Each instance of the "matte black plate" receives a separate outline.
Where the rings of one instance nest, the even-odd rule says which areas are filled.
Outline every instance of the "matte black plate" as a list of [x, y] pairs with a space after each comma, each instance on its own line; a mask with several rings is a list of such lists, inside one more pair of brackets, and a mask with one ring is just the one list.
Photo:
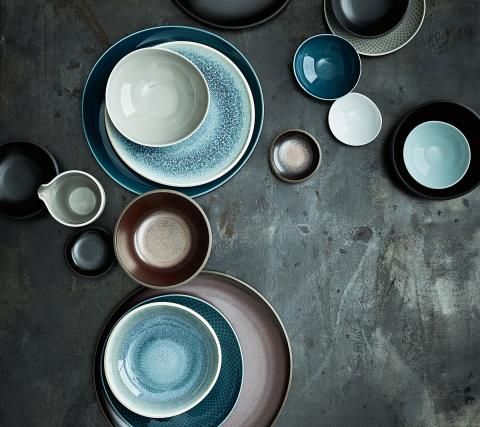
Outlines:
[[112, 234], [105, 229], [95, 226], [90, 226], [77, 231], [68, 238], [64, 250], [67, 264], [73, 272], [80, 276], [88, 278], [93, 278], [98, 277], [108, 272], [114, 263], [115, 259]]
[[35, 144], [26, 142], [10, 142], [0, 146], [0, 214], [16, 219], [22, 219], [31, 217], [42, 212], [45, 208], [44, 203], [38, 198], [37, 191], [40, 185], [47, 183], [53, 179], [59, 172], [58, 166], [53, 156], [44, 148]]
[[176, 4], [192, 17], [211, 26], [228, 29], [239, 29], [254, 26], [263, 23], [272, 18], [282, 11], [290, 0], [175, 0]]
[[[394, 134], [391, 149], [392, 160], [395, 171], [404, 185], [410, 190], [421, 197], [436, 199], [451, 199], [459, 197], [475, 189], [480, 183], [480, 116], [469, 108], [463, 105], [447, 101], [433, 101], [422, 105], [413, 110], [401, 121]], [[420, 184], [411, 177], [406, 168], [403, 157], [403, 150], [406, 138], [415, 127], [424, 122], [433, 120], [444, 121], [458, 128], [467, 138], [471, 152], [471, 161], [465, 176], [456, 184], [451, 187], [443, 189], [433, 189], [425, 187]]]
[[334, 13], [339, 23], [348, 31], [361, 37], [377, 37], [385, 34], [394, 29], [402, 20], [408, 8], [409, 0], [331, 0]]

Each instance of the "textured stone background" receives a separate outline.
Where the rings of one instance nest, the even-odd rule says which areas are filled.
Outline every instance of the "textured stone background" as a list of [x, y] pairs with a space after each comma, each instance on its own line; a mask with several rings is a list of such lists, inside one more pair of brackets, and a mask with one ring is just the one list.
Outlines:
[[[425, 23], [415, 40], [399, 52], [380, 58], [363, 58], [363, 76], [357, 89], [377, 102], [385, 119], [380, 137], [369, 146], [353, 150], [334, 141], [326, 125], [328, 105], [306, 96], [295, 84], [290, 63], [298, 43], [312, 34], [327, 32], [320, 0], [292, 0], [287, 9], [275, 20], [257, 28], [236, 32], [217, 31], [244, 51], [258, 73], [265, 93], [266, 117], [263, 133], [255, 152], [240, 174], [218, 190], [198, 200], [208, 214], [214, 232], [214, 249], [207, 267], [233, 274], [257, 287], [272, 302], [285, 322], [294, 350], [294, 373], [292, 389], [278, 426], [480, 426], [480, 190], [454, 201], [434, 202], [416, 199], [393, 183], [384, 153], [388, 138], [396, 122], [416, 104], [441, 97], [465, 103], [479, 111], [480, 7], [478, 0], [429, 0]], [[62, 246], [71, 231], [46, 216], [22, 223], [0, 219], [0, 426], [107, 426], [92, 387], [92, 358], [96, 339], [109, 313], [135, 286], [118, 267], [101, 280], [89, 281], [74, 277], [63, 263]], [[81, 129], [80, 98], [83, 84], [95, 60], [113, 42], [131, 32], [154, 25], [187, 24], [203, 27], [183, 14], [168, 0], [0, 0], [0, 140], [23, 139], [41, 142], [55, 154], [63, 169], [81, 168], [96, 175], [107, 189], [108, 207], [98, 224], [111, 228], [122, 207], [133, 197], [106, 176], [91, 156]], [[267, 150], [274, 135], [291, 126], [303, 128], [317, 136], [323, 146], [324, 162], [315, 178], [293, 187], [275, 180], [267, 165]]]

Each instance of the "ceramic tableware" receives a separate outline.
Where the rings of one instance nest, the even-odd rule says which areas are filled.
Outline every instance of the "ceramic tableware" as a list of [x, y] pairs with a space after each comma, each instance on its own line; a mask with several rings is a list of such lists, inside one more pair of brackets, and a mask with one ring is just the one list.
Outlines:
[[222, 359], [220, 343], [213, 329], [207, 321], [193, 310], [178, 304], [167, 302], [153, 302], [133, 309], [121, 318], [114, 327], [107, 340], [104, 356], [104, 365], [105, 375], [109, 388], [115, 396], [126, 408], [144, 417], [159, 418], [169, 418], [187, 411], [203, 400], [213, 387], [219, 375]]
[[320, 145], [316, 139], [310, 134], [302, 130], [296, 129], [292, 129], [284, 132], [276, 137], [270, 149], [269, 158], [271, 169], [278, 178], [289, 183], [296, 183], [304, 181], [312, 176], [318, 170], [322, 158]]
[[130, 277], [145, 286], [156, 287], [167, 287], [181, 284], [190, 280], [198, 274], [207, 262], [211, 250], [212, 236], [208, 219], [200, 206], [191, 199], [181, 193], [169, 190], [157, 190], [145, 194], [135, 199], [124, 209], [117, 222], [114, 234], [114, 246], [117, 258], [121, 266]]
[[460, 181], [468, 169], [471, 155], [468, 141], [460, 130], [450, 124], [439, 121], [428, 121], [417, 126], [410, 132], [405, 141], [403, 155], [406, 168], [412, 177], [423, 186], [434, 189], [441, 189], [450, 187]]
[[0, 215], [6, 216], [15, 219], [23, 219], [32, 217], [40, 213], [45, 209], [45, 205], [38, 199], [37, 191], [40, 186], [54, 178], [59, 172], [57, 163], [53, 156], [44, 148], [36, 144], [25, 142], [11, 142], [0, 145]]
[[[397, 127], [392, 139], [391, 150], [393, 169], [403, 185], [418, 196], [440, 200], [456, 198], [465, 195], [477, 187], [480, 183], [480, 145], [479, 141], [480, 129], [480, 118], [478, 114], [464, 105], [447, 101], [431, 101], [417, 107], [407, 114]], [[447, 123], [455, 127], [464, 135], [468, 142], [471, 155], [470, 164], [464, 176], [455, 184], [446, 188], [438, 189], [429, 188], [421, 184], [412, 177], [408, 171], [404, 159], [404, 146], [409, 134], [419, 125], [429, 121], [439, 121]]]
[[402, 20], [407, 10], [409, 4], [409, 0], [324, 0], [331, 1], [333, 11], [338, 22], [348, 31], [359, 37], [378, 37], [386, 34], [398, 26]]
[[[242, 383], [243, 373], [243, 363], [241, 349], [235, 332], [230, 324], [223, 314], [210, 304], [196, 297], [175, 294], [144, 298], [139, 303], [135, 297], [129, 298], [114, 314], [106, 326], [98, 343], [95, 360], [95, 385], [98, 397], [108, 419], [114, 426], [157, 427], [164, 425], [170, 427], [217, 427], [228, 417], [237, 402]], [[222, 364], [218, 378], [213, 388], [203, 400], [191, 409], [177, 416], [166, 419], [155, 419], [141, 416], [129, 410], [116, 399], [106, 383], [105, 374], [103, 368], [103, 357], [106, 339], [115, 321], [126, 312], [135, 307], [142, 306], [152, 302], [170, 302], [182, 305], [193, 310], [205, 319], [212, 327], [219, 340], [222, 354]], [[142, 291], [137, 295], [143, 295]]]
[[232, 45], [224, 39], [207, 31], [189, 27], [173, 26], [164, 26], [144, 30], [130, 35], [119, 41], [107, 50], [97, 62], [93, 68], [86, 82], [82, 99], [82, 117], [85, 136], [94, 157], [109, 176], [122, 186], [135, 193], [139, 194], [159, 188], [172, 188], [155, 183], [141, 176], [130, 169], [119, 157], [113, 148], [105, 131], [104, 93], [108, 77], [115, 64], [124, 56], [135, 49], [154, 46], [164, 42], [177, 41], [192, 41], [212, 47], [232, 60], [242, 73], [247, 81], [253, 96], [255, 107], [255, 119], [253, 133], [247, 148], [238, 163], [225, 174], [209, 183], [193, 187], [182, 187], [180, 191], [191, 197], [196, 197], [207, 193], [219, 187], [233, 177], [243, 166], [251, 155], [256, 145], [263, 125], [264, 109], [262, 91], [254, 70], [242, 54]]
[[328, 121], [330, 129], [335, 137], [341, 142], [353, 146], [359, 146], [367, 144], [373, 141], [378, 135], [382, 126], [382, 119], [381, 112], [373, 101], [364, 95], [357, 93], [350, 93], [334, 102], [329, 110]]
[[70, 269], [76, 274], [85, 278], [97, 278], [108, 272], [113, 265], [115, 260], [112, 236], [110, 232], [103, 228], [95, 226], [91, 226], [79, 230], [72, 234], [67, 240], [64, 249], [65, 258]]
[[125, 136], [136, 143], [148, 146], [161, 147], [181, 142], [193, 134], [203, 122], [207, 114], [209, 105], [209, 90], [205, 79], [196, 66], [184, 57], [173, 52], [160, 49], [144, 48], [129, 53], [118, 62], [112, 70], [106, 86], [106, 107], [109, 115], [116, 128]]
[[425, 0], [410, 0], [404, 16], [399, 25], [391, 31], [382, 36], [371, 38], [359, 37], [346, 30], [337, 20], [334, 13], [331, 0], [326, 0], [324, 3], [324, 12], [327, 24], [331, 31], [335, 34], [344, 38], [350, 42], [361, 55], [372, 56], [379, 56], [389, 54], [400, 49], [409, 43], [416, 35], [420, 29], [424, 20], [426, 7]]
[[285, 8], [289, 0], [224, 0], [220, 1], [216, 0], [175, 0], [178, 6], [191, 16], [196, 19], [211, 26], [228, 29], [238, 29], [250, 27], [263, 23], [273, 18]]
[[346, 40], [335, 35], [327, 34], [321, 34], [309, 38], [298, 47], [293, 60], [293, 68], [296, 79], [299, 84], [309, 95], [322, 100], [333, 100], [345, 95], [354, 89], [360, 79], [361, 71], [361, 60], [354, 47]]
[[38, 189], [38, 196], [45, 204], [52, 217], [61, 224], [72, 227], [79, 227], [87, 225], [95, 221], [103, 212], [105, 205], [105, 192], [103, 187], [97, 179], [88, 173], [78, 170], [72, 170], [61, 173], [48, 183], [41, 185]]
[[[177, 291], [185, 295], [197, 297], [217, 308], [230, 322], [236, 333], [242, 349], [244, 365], [243, 382], [236, 405], [222, 424], [222, 427], [253, 426], [269, 426], [273, 424], [283, 407], [289, 391], [292, 371], [292, 358], [290, 344], [283, 324], [273, 308], [264, 297], [249, 285], [228, 275], [210, 272], [203, 272], [191, 282], [178, 288]], [[115, 427], [134, 426], [161, 426], [154, 420], [149, 420], [152, 424], [135, 420], [128, 420], [121, 416], [105, 394], [101, 390], [101, 382], [97, 380], [99, 355], [101, 355], [101, 344], [97, 348], [95, 370], [98, 397], [108, 419]], [[145, 288], [132, 294], [116, 311], [106, 327], [102, 337], [107, 333], [114, 319], [124, 310], [134, 306], [149, 298], [163, 294], [168, 294], [168, 290], [152, 289]], [[217, 419], [209, 422], [195, 424], [192, 418], [185, 420], [185, 424], [175, 424], [175, 426], [195, 427], [199, 425], [206, 427], [218, 426]]]
[[171, 50], [183, 55], [196, 65], [204, 75], [209, 86], [211, 96], [209, 112], [204, 122], [198, 130], [181, 144], [169, 147], [144, 147], [129, 141], [113, 126], [107, 113], [105, 119], [107, 132], [113, 147], [120, 157], [130, 168], [146, 178], [157, 183], [178, 187], [187, 187], [201, 185], [214, 181], [232, 169], [241, 159], [247, 148], [251, 138], [255, 121], [254, 102], [249, 86], [238, 67], [224, 55], [208, 46], [197, 43], [180, 41], [161, 44], [159, 47]]

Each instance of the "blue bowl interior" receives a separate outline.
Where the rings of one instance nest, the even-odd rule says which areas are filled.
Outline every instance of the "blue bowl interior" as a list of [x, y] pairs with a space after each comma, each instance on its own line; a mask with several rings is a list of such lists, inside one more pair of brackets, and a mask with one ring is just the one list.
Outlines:
[[102, 367], [106, 340], [110, 331], [109, 325], [126, 313], [117, 312], [107, 327], [99, 342], [95, 364], [96, 386], [100, 401], [110, 422], [115, 426], [156, 427], [164, 426], [173, 427], [215, 427], [221, 424], [228, 416], [234, 407], [240, 392], [243, 376], [243, 362], [240, 345], [232, 326], [220, 312], [211, 305], [195, 297], [183, 295], [165, 295], [147, 299], [129, 309], [153, 302], [170, 302], [183, 305], [195, 311], [208, 321], [214, 330], [219, 340], [222, 352], [222, 364], [219, 376], [215, 385], [205, 399], [188, 411], [174, 417], [163, 419], [154, 419], [140, 416], [124, 407], [115, 397], [108, 387]]
[[[262, 129], [264, 113], [263, 95], [259, 81], [252, 67], [240, 51], [227, 41], [212, 33], [195, 28], [179, 26], [162, 26], [148, 29], [129, 35], [112, 46], [102, 55], [93, 68], [85, 84], [82, 101], [82, 115], [84, 131], [89, 146], [95, 158], [108, 175], [118, 183], [132, 192], [139, 194], [159, 188], [174, 189], [192, 197], [196, 197], [214, 190], [234, 176], [246, 162], [254, 150]], [[178, 40], [192, 41], [204, 44], [216, 49], [224, 54], [234, 62], [244, 75], [251, 89], [255, 106], [255, 125], [249, 146], [239, 162], [231, 170], [221, 177], [209, 183], [193, 187], [175, 188], [158, 184], [140, 176], [131, 170], [119, 158], [112, 147], [105, 130], [104, 103], [106, 84], [111, 71], [119, 60], [132, 51], [141, 48], [154, 46], [161, 43]]]
[[405, 141], [404, 152], [404, 159], [406, 167], [412, 177], [421, 184], [429, 188], [438, 189], [446, 188], [455, 184], [465, 175], [470, 163], [470, 148], [467, 140], [461, 131], [455, 127], [447, 123], [439, 121], [430, 121], [421, 124], [412, 130]]
[[359, 55], [353, 46], [343, 38], [333, 35], [324, 34], [312, 37], [303, 42], [297, 50], [294, 59], [294, 73], [298, 82], [305, 91], [314, 97], [325, 100], [333, 100], [345, 95], [353, 90], [357, 84], [361, 74], [361, 63]]

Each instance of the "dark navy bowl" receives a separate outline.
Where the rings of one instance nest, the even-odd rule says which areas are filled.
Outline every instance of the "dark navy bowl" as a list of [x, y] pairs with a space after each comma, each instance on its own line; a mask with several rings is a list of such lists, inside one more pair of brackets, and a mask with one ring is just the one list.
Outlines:
[[95, 158], [108, 175], [120, 185], [133, 192], [139, 194], [156, 189], [177, 189], [171, 187], [155, 183], [141, 176], [133, 171], [118, 157], [109, 140], [105, 130], [105, 89], [108, 78], [116, 63], [127, 54], [137, 49], [154, 46], [164, 42], [177, 41], [192, 41], [212, 47], [225, 55], [234, 62], [243, 74], [249, 85], [254, 99], [255, 111], [255, 120], [253, 133], [246, 151], [239, 162], [232, 169], [222, 176], [209, 183], [193, 187], [182, 187], [177, 190], [191, 197], [196, 197], [207, 193], [219, 187], [233, 177], [241, 168], [252, 154], [260, 135], [263, 124], [264, 110], [263, 96], [260, 84], [254, 70], [241, 52], [226, 40], [212, 33], [197, 28], [178, 26], [164, 26], [146, 29], [127, 36], [113, 45], [102, 55], [93, 68], [85, 85], [82, 101], [82, 116], [84, 132], [89, 146]]
[[360, 78], [361, 72], [361, 62], [359, 54], [350, 42], [338, 36], [329, 34], [320, 34], [305, 40], [296, 51], [293, 62], [293, 69], [296, 78], [301, 87], [310, 95], [321, 100], [334, 100], [347, 94], [355, 88]]

